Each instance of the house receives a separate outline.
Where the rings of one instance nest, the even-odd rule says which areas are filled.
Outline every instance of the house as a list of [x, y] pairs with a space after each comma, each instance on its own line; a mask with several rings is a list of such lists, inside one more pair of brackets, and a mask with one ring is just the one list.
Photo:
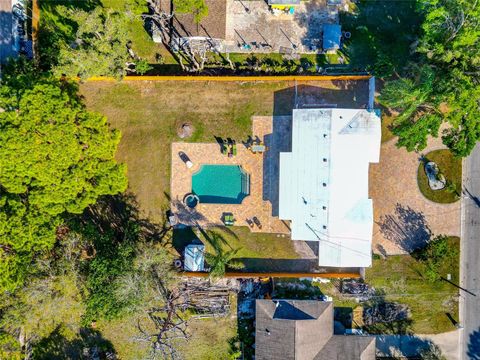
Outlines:
[[256, 300], [255, 359], [260, 360], [274, 359], [291, 360], [375, 360], [375, 337], [359, 335], [334, 335], [333, 303], [313, 300]]
[[380, 154], [381, 132], [380, 118], [374, 111], [336, 108], [312, 109], [293, 109], [292, 130], [292, 145], [291, 152], [280, 152], [279, 189], [279, 219], [290, 220], [291, 240], [318, 241], [319, 266], [331, 267], [371, 267], [371, 247], [373, 227], [373, 205], [369, 195], [369, 164], [378, 162]]

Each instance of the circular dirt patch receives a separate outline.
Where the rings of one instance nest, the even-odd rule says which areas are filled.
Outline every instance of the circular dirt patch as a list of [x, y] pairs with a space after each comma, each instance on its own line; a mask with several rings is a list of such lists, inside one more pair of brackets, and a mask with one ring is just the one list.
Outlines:
[[[462, 168], [462, 163], [460, 158], [455, 158], [450, 151], [446, 149], [432, 151], [423, 157], [425, 158], [419, 164], [417, 176], [418, 185], [421, 192], [427, 199], [439, 203], [452, 203], [459, 200], [461, 192]], [[435, 162], [437, 165], [441, 174], [445, 177], [447, 183], [445, 188], [438, 190], [432, 190], [429, 185], [428, 179], [425, 170], [425, 164], [429, 162]]]
[[178, 136], [183, 139], [183, 138], [187, 138], [191, 136], [193, 134], [194, 130], [193, 126], [191, 124], [187, 123], [183, 123], [182, 126], [181, 124], [177, 130], [177, 132]]

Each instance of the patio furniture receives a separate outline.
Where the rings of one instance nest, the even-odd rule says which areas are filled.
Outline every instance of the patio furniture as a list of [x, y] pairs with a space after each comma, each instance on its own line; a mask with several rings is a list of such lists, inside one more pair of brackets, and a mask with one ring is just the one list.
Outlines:
[[255, 215], [252, 219], [255, 225], [260, 229], [262, 229], [262, 225], [259, 220]]
[[250, 150], [254, 153], [262, 153], [266, 151], [267, 151], [267, 147], [265, 145], [261, 144], [253, 144], [250, 148]]
[[228, 155], [228, 142], [225, 140], [224, 139], [222, 145], [221, 150], [223, 155]]
[[183, 152], [181, 150], [178, 154], [180, 158], [185, 164], [189, 169], [193, 167], [193, 164], [189, 157]]
[[232, 155], [235, 156], [237, 155], [237, 146], [235, 140], [233, 140], [232, 147]]
[[247, 218], [246, 221], [250, 228], [253, 228], [254, 227], [254, 223], [252, 219], [251, 218]]
[[223, 219], [223, 223], [227, 226], [233, 226], [235, 221], [234, 216], [232, 213], [223, 213], [222, 217]]

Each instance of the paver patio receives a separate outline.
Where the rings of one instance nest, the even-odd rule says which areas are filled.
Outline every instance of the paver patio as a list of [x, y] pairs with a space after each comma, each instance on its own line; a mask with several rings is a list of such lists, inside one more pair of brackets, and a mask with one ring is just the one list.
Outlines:
[[[219, 143], [172, 143], [171, 203], [172, 208], [181, 223], [190, 226], [197, 225], [205, 227], [222, 225], [222, 213], [227, 212], [232, 212], [236, 220], [235, 225], [242, 226], [248, 226], [246, 219], [256, 216], [262, 225], [261, 230], [257, 225], [249, 229], [255, 232], [280, 233], [286, 234], [290, 232], [288, 222], [282, 221], [277, 217], [273, 215], [272, 203], [269, 198], [264, 198], [264, 185], [264, 179], [274, 182], [274, 174], [264, 178], [264, 170], [268, 172], [275, 171], [263, 166], [265, 159], [273, 156], [277, 157], [276, 148], [272, 148], [263, 154], [254, 154], [237, 139], [237, 156], [229, 157], [222, 154]], [[250, 176], [250, 195], [243, 199], [242, 204], [210, 204], [200, 203], [193, 209], [186, 207], [183, 202], [184, 196], [192, 191], [192, 175], [199, 170], [202, 164], [219, 164], [240, 165]], [[273, 117], [265, 116], [263, 117], [254, 117], [252, 121], [253, 135], [263, 140], [273, 131]], [[194, 164], [189, 170], [179, 156], [179, 152], [184, 152]], [[266, 141], [266, 145], [270, 145], [270, 141]]]
[[[417, 184], [417, 171], [421, 154], [413, 152], [408, 152], [403, 148], [396, 148], [396, 138], [381, 145], [380, 163], [370, 165], [370, 196], [373, 200], [374, 218], [373, 240], [372, 245], [374, 252], [389, 255], [406, 253], [425, 244], [431, 235], [445, 235], [460, 236], [460, 201], [450, 204], [439, 204], [426, 199], [421, 193]], [[423, 154], [444, 147], [439, 139], [430, 139], [428, 148], [424, 150]]]

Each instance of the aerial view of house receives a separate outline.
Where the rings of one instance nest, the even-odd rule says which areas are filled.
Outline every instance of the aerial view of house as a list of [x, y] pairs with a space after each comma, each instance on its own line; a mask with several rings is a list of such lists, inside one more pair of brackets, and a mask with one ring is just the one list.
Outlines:
[[480, 175], [480, 0], [87, 0], [0, 0], [0, 360], [58, 359], [161, 360], [372, 360], [377, 359], [480, 360]]
[[288, 359], [348, 359], [375, 360], [375, 337], [369, 336], [354, 336], [334, 335], [334, 327], [333, 304], [329, 302], [306, 300], [256, 300], [256, 337], [255, 359], [273, 359], [277, 358]]

